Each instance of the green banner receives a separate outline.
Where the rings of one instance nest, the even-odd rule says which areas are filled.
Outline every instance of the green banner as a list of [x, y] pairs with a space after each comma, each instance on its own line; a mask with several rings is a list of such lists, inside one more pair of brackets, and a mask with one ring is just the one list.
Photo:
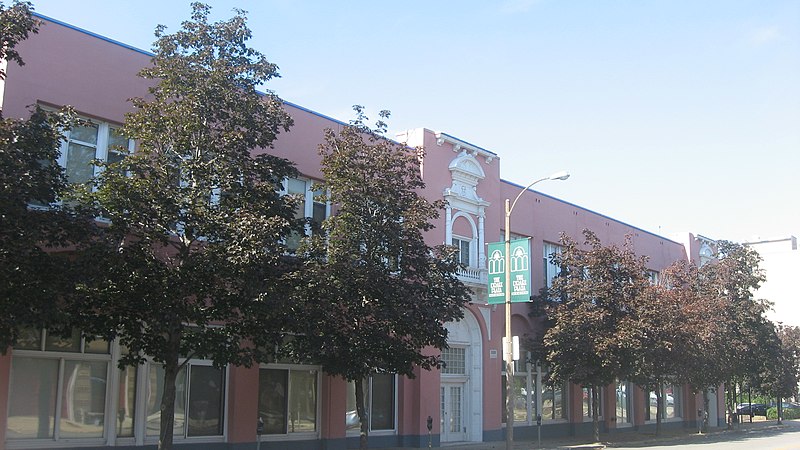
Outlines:
[[[510, 257], [508, 261], [510, 267], [511, 293], [511, 302], [529, 302], [532, 294], [530, 271], [530, 253], [529, 238], [510, 240]], [[506, 259], [504, 242], [488, 243], [488, 304], [504, 304], [506, 290], [505, 281]]]

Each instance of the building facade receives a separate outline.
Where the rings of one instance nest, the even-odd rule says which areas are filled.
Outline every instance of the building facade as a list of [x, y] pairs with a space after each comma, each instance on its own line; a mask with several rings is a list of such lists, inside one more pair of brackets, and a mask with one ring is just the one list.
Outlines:
[[[505, 325], [503, 308], [487, 304], [487, 243], [503, 240], [504, 199], [516, 197], [522, 188], [500, 178], [500, 155], [447, 134], [422, 128], [401, 133], [396, 140], [426, 150], [420, 167], [428, 200], [446, 200], [447, 206], [426, 237], [431, 245], [446, 243], [458, 246], [465, 268], [459, 275], [474, 293], [461, 321], [447, 324], [450, 348], [441, 355], [447, 366], [444, 370], [418, 371], [414, 380], [387, 374], [372, 376], [367, 393], [372, 447], [402, 446], [425, 447], [450, 443], [502, 440], [506, 426], [502, 341]], [[112, 342], [84, 342], [78, 334], [69, 339], [48, 336], [46, 330], [34, 330], [0, 359], [0, 448], [135, 448], [157, 442], [163, 368], [152, 362], [122, 370], [116, 367], [121, 348]], [[251, 448], [258, 439], [263, 449], [342, 449], [358, 447], [358, 424], [354, 414], [353, 388], [343, 380], [323, 374], [321, 367], [284, 361], [249, 368], [230, 366], [220, 371], [207, 360], [191, 360], [179, 377], [176, 410], [175, 443], [186, 448], [222, 449]], [[30, 104], [53, 108], [70, 104], [88, 123], [69, 132], [60, 161], [71, 181], [82, 182], [93, 175], [88, 162], [96, 158], [107, 160], [123, 157], [113, 148], [135, 148], [116, 133], [130, 107], [129, 98], [146, 96], [148, 82], [135, 76], [151, 59], [148, 53], [48, 18], [44, 18], [40, 32], [18, 46], [26, 66], [9, 65], [0, 103], [5, 117], [27, 117]], [[560, 232], [579, 239], [583, 229], [592, 229], [605, 244], [622, 244], [628, 234], [638, 254], [649, 256], [649, 269], [655, 274], [677, 259], [701, 259], [700, 246], [676, 242], [547, 195], [532, 190], [524, 195], [513, 213], [511, 234], [531, 238], [530, 259], [534, 292], [549, 283], [555, 273], [547, 255], [557, 252]], [[542, 414], [542, 436], [588, 433], [591, 426], [587, 393], [579, 385], [547, 385], [546, 368], [523, 356], [517, 365], [514, 395], [514, 434], [519, 438], [536, 433], [536, 416]], [[682, 386], [665, 386], [666, 400], [663, 411], [656, 411], [650, 394], [623, 380], [602, 391], [602, 428], [612, 431], [651, 425], [659, 412], [670, 426], [696, 426], [698, 399]], [[294, 161], [303, 176], [285, 181], [286, 192], [306, 193], [305, 215], [319, 219], [330, 213], [329, 206], [316, 204], [309, 186], [321, 176], [317, 150], [326, 128], [341, 129], [344, 123], [287, 102], [285, 107], [296, 123], [290, 132], [281, 134], [270, 152]], [[512, 306], [512, 332], [520, 337], [532, 332], [537, 325], [529, 316], [529, 304]], [[255, 429], [259, 416], [266, 422], [260, 439]], [[533, 167], [531, 177], [543, 176]], [[713, 419], [722, 408], [710, 410]]]

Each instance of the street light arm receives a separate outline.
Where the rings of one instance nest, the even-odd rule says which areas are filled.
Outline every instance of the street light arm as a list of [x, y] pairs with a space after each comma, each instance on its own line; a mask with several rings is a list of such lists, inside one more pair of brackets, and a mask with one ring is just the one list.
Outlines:
[[553, 174], [547, 177], [542, 178], [535, 181], [531, 183], [519, 192], [509, 208], [506, 211], [506, 215], [509, 216], [513, 210], [517, 202], [523, 194], [536, 184], [543, 181], [550, 180], [566, 180], [570, 175], [567, 171], [562, 171]]
[[550, 177], [546, 177], [537, 180], [531, 183], [519, 192], [515, 199], [511, 204], [510, 208], [507, 209], [506, 213], [509, 217], [517, 202], [525, 192], [529, 190], [533, 186], [538, 183], [550, 179]]

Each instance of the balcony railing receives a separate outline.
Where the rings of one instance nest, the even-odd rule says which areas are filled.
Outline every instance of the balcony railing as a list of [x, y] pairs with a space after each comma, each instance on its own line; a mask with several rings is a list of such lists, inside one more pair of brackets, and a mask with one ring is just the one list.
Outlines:
[[464, 267], [459, 269], [457, 274], [459, 278], [462, 282], [467, 283], [485, 285], [487, 282], [487, 271], [485, 268], [471, 267]]

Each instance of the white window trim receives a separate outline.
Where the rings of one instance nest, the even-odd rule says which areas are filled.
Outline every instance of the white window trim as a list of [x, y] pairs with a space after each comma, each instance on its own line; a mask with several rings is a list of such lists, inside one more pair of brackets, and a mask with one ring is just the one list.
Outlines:
[[[98, 126], [97, 139], [97, 144], [91, 144], [84, 141], [74, 140], [78, 144], [90, 147], [96, 147], [95, 159], [106, 161], [108, 160], [108, 145], [111, 128], [120, 129], [122, 125], [84, 117], [80, 117], [80, 119], [91, 123]], [[69, 150], [69, 143], [73, 141], [71, 138], [71, 131], [67, 131], [64, 135], [64, 139], [61, 144], [59, 157], [57, 161], [60, 166], [66, 170]], [[132, 154], [134, 150], [135, 144], [133, 139], [128, 139], [128, 154]], [[96, 177], [102, 172], [103, 168], [98, 166], [93, 166], [93, 176]]]
[[[456, 234], [453, 234], [450, 244], [452, 245], [452, 241], [456, 239], [460, 241], [467, 242], [469, 250], [469, 259], [467, 267], [477, 267], [476, 248], [476, 239]], [[459, 247], [459, 253], [460, 251], [460, 245]]]

